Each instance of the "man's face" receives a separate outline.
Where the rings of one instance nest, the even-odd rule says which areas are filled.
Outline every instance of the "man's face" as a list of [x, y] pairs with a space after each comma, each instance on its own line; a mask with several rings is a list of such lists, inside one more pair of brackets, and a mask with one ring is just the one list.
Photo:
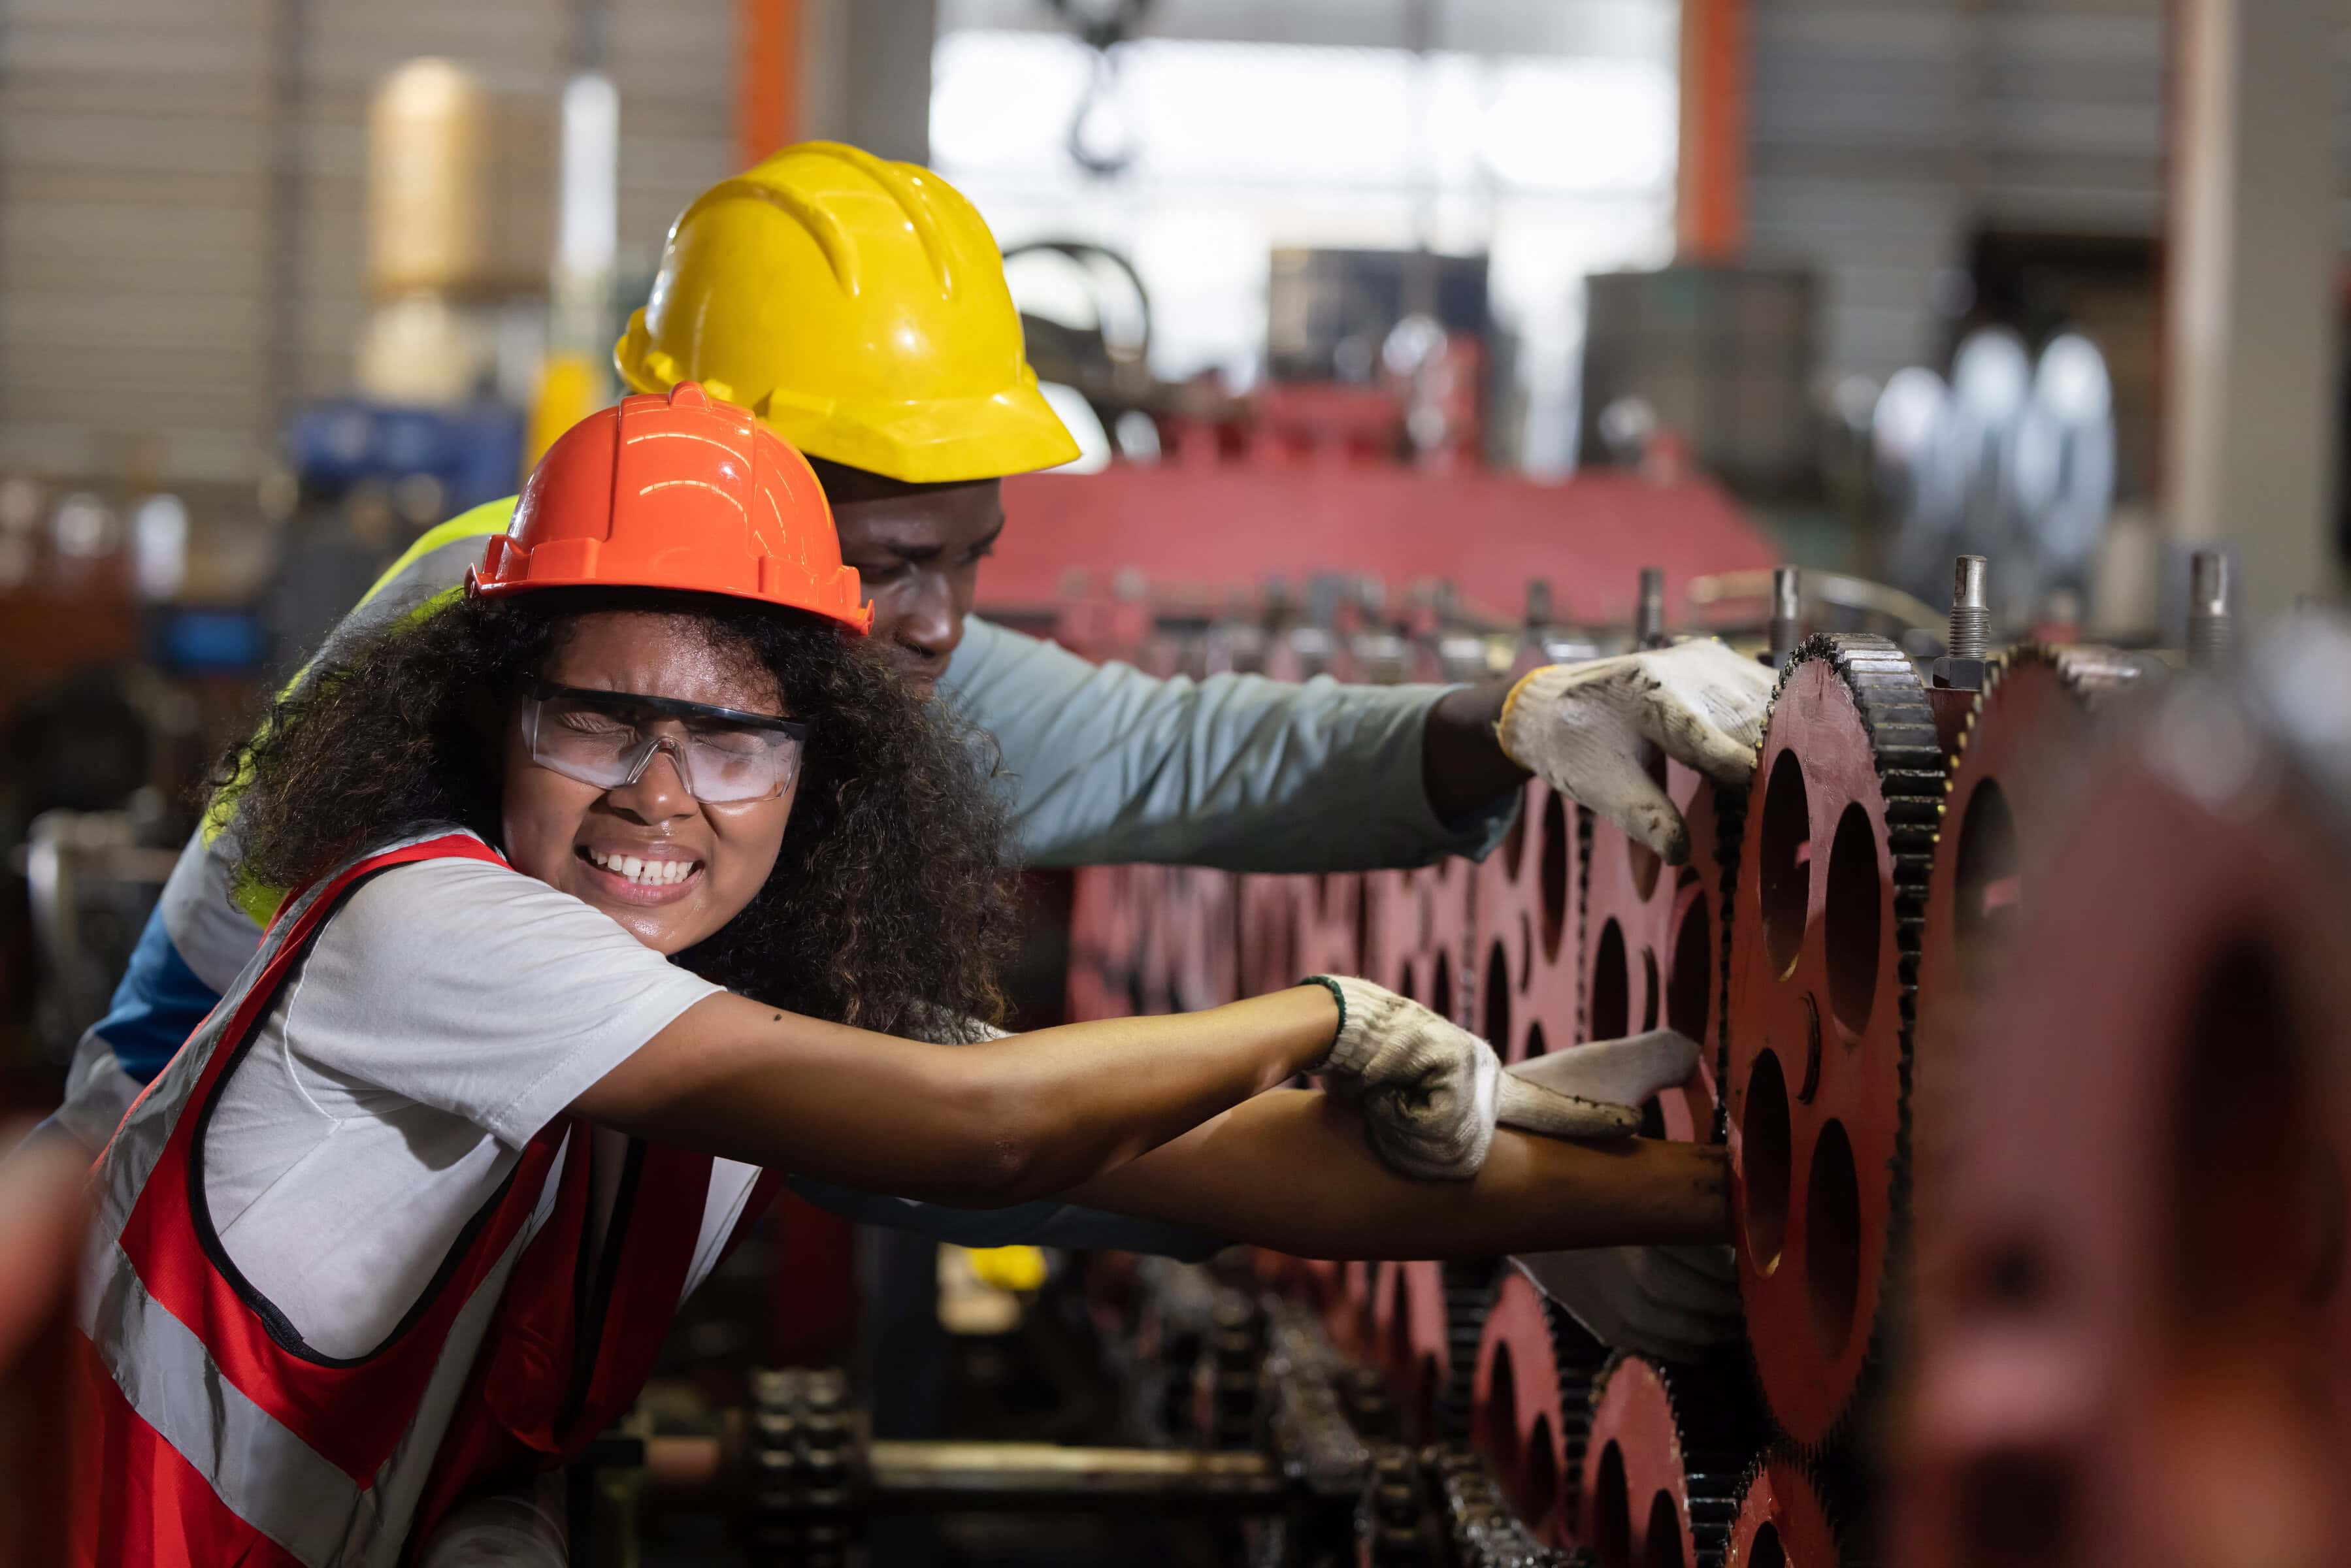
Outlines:
[[936, 681], [959, 642], [972, 605], [979, 563], [989, 554], [1004, 523], [999, 480], [917, 486], [822, 461], [814, 465], [833, 511], [844, 562], [859, 571], [865, 599], [875, 612], [871, 635], [891, 654], [904, 676], [925, 690]]

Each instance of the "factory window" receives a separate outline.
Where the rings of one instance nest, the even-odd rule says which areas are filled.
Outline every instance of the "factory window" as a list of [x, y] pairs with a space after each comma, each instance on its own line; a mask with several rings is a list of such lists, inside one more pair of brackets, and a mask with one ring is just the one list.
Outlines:
[[[1528, 465], [1556, 470], [1572, 459], [1573, 369], [1582, 340], [1582, 277], [1595, 271], [1659, 264], [1671, 254], [1677, 103], [1672, 5], [1648, 0], [1562, 6], [1580, 25], [1554, 29], [1551, 52], [1503, 52], [1473, 37], [1467, 47], [1430, 49], [1153, 36], [1119, 46], [1108, 60], [1066, 33], [1005, 26], [988, 7], [946, 6], [935, 54], [930, 129], [934, 164], [976, 202], [1007, 250], [1041, 239], [1093, 241], [1130, 257], [1152, 297], [1151, 368], [1168, 380], [1209, 371], [1243, 388], [1266, 371], [1268, 270], [1276, 247], [1412, 250], [1489, 257], [1487, 285], [1494, 323], [1513, 339]], [[1024, 309], [1091, 326], [1096, 291], [1060, 257], [1033, 253], [1008, 268]], [[1151, 14], [1160, 32], [1178, 31], [1187, 5], [1176, 0]]]

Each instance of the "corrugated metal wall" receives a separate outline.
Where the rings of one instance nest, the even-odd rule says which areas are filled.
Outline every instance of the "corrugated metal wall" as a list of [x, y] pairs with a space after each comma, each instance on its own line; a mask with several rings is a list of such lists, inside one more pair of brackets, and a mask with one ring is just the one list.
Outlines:
[[1750, 244], [1760, 257], [1812, 261], [1824, 275], [1823, 365], [1881, 376], [1905, 364], [1937, 361], [1947, 326], [1936, 312], [1937, 273], [1965, 265], [1968, 235], [1978, 225], [2075, 233], [2154, 235], [2161, 220], [2165, 0], [1754, 0], [1750, 192]]
[[0, 21], [0, 464], [99, 477], [138, 472], [172, 483], [247, 479], [261, 469], [282, 406], [346, 387], [365, 308], [364, 127], [370, 97], [386, 70], [416, 55], [442, 54], [475, 68], [499, 93], [521, 130], [501, 156], [500, 222], [539, 253], [550, 230], [553, 151], [543, 125], [572, 59], [579, 21], [601, 16], [624, 116], [620, 217], [624, 273], [649, 269], [675, 212], [731, 164], [735, 6], [727, 0], [9, 0]]

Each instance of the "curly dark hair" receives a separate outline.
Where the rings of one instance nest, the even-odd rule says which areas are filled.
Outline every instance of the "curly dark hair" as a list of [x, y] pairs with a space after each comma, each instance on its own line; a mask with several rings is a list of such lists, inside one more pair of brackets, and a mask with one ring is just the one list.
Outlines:
[[1010, 881], [1001, 866], [1006, 831], [991, 744], [900, 683], [877, 650], [820, 618], [746, 601], [653, 591], [580, 589], [452, 601], [422, 622], [400, 622], [326, 651], [302, 681], [270, 704], [251, 738], [229, 749], [214, 772], [214, 800], [231, 802], [240, 878], [256, 886], [298, 889], [370, 846], [434, 823], [459, 823], [496, 846], [501, 835], [498, 721], [521, 687], [556, 654], [581, 616], [600, 611], [647, 612], [674, 617], [720, 650], [769, 674], [810, 733], [793, 809], [774, 871], [741, 914], [674, 961], [714, 982], [776, 1007], [871, 1030], [932, 1039], [968, 1037], [968, 1020], [996, 1024], [1005, 1010], [998, 976], [1017, 937]]

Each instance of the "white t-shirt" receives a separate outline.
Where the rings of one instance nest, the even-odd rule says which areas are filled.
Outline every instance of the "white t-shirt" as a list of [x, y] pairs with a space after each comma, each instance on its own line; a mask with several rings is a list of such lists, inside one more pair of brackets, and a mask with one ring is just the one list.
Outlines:
[[[340, 1358], [362, 1356], [381, 1344], [425, 1289], [466, 1224], [516, 1165], [521, 1147], [580, 1094], [695, 1003], [721, 990], [645, 947], [603, 913], [524, 873], [484, 862], [442, 859], [392, 867], [362, 884], [327, 922], [221, 1092], [204, 1141], [204, 1191], [214, 1227], [230, 1260], [316, 1352]], [[717, 1161], [689, 1291], [713, 1265], [758, 1175], [752, 1166]]]

